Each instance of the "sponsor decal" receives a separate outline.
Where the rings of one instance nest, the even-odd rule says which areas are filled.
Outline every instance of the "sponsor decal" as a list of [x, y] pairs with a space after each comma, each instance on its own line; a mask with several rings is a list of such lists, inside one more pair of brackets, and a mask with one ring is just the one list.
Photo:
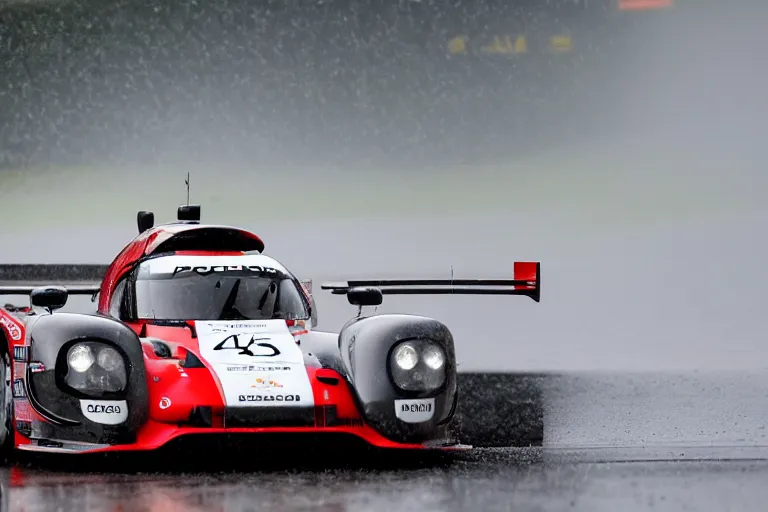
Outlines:
[[249, 332], [258, 331], [262, 332], [267, 329], [268, 329], [268, 325], [264, 323], [246, 324], [248, 323], [227, 323], [216, 325], [208, 322], [208, 327], [210, 327], [213, 332], [228, 332], [232, 330], [244, 330], [245, 332]]
[[412, 404], [408, 405], [406, 404], [402, 404], [400, 410], [403, 412], [409, 412], [413, 413], [422, 412], [431, 412], [432, 404], [426, 403], [420, 404]]
[[40, 373], [45, 371], [46, 369], [43, 363], [39, 362], [32, 362], [28, 364], [29, 371], [32, 373]]
[[84, 416], [91, 421], [102, 424], [111, 425], [117, 425], [126, 421], [128, 416], [128, 407], [126, 401], [111, 401], [89, 400], [80, 400], [81, 410]]
[[[226, 405], [236, 405], [250, 407], [298, 405], [311, 407], [315, 404], [310, 380], [305, 367], [303, 350], [297, 344], [284, 320], [205, 321], [195, 322], [201, 358], [207, 361], [221, 384]], [[270, 399], [269, 404], [255, 397], [263, 394], [280, 395], [281, 399]], [[290, 396], [293, 400], [286, 400], [285, 396]], [[248, 396], [254, 397], [249, 401]]]
[[[253, 357], [274, 357], [281, 354], [280, 350], [272, 344], [266, 342], [272, 339], [268, 337], [257, 337], [257, 335], [251, 335], [245, 345], [241, 345], [241, 339], [239, 334], [231, 334], [225, 338], [213, 348], [214, 351], [227, 350], [240, 350], [239, 355], [245, 355]], [[243, 338], [247, 339], [247, 335]]]
[[32, 422], [30, 421], [21, 420], [17, 419], [16, 424], [16, 431], [25, 437], [30, 437], [32, 433]]
[[13, 383], [13, 398], [25, 398], [26, 396], [24, 381], [23, 379], [15, 379]]
[[24, 362], [28, 361], [29, 357], [28, 346], [15, 346], [14, 349], [14, 360]]
[[168, 409], [171, 405], [172, 404], [171, 400], [167, 397], [162, 397], [159, 403], [159, 408], [163, 410]]
[[14, 414], [15, 418], [19, 421], [30, 422], [32, 421], [32, 412], [31, 407], [29, 403], [26, 399], [14, 399]]
[[226, 372], [275, 372], [290, 371], [292, 367], [288, 366], [268, 366], [246, 365], [226, 365]]
[[269, 390], [277, 388], [283, 388], [283, 385], [271, 378], [259, 378], [261, 377], [255, 379], [255, 383], [250, 386], [251, 388], [264, 389]]
[[86, 408], [88, 412], [93, 413], [116, 414], [121, 414], [121, 409], [119, 405], [88, 404]]
[[21, 328], [15, 321], [10, 319], [6, 316], [0, 315], [0, 324], [5, 326], [10, 336], [13, 341], [17, 341], [21, 340], [22, 334]]
[[193, 272], [201, 276], [206, 276], [218, 272], [238, 272], [251, 273], [260, 275], [267, 274], [279, 274], [278, 270], [274, 268], [258, 265], [202, 265], [200, 266], [176, 266], [172, 274], [172, 278], [181, 273]]
[[395, 409], [396, 417], [402, 421], [408, 423], [420, 423], [430, 420], [434, 414], [435, 402], [434, 398], [424, 399], [395, 400]]
[[241, 402], [300, 402], [300, 395], [287, 394], [289, 395], [239, 395], [238, 399], [240, 403]]

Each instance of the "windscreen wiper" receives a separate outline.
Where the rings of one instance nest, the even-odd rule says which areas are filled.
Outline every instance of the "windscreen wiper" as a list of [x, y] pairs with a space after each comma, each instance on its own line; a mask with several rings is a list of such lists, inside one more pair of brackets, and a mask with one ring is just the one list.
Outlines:
[[231, 320], [225, 317], [226, 314], [231, 311], [237, 314], [243, 319], [245, 319], [244, 315], [235, 309], [234, 305], [241, 282], [241, 278], [237, 278], [226, 300], [221, 312], [219, 316], [219, 320]]

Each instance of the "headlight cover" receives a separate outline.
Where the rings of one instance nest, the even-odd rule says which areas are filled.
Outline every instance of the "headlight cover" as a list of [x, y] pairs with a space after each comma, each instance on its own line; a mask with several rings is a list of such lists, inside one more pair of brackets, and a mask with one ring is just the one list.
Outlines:
[[438, 370], [444, 366], [445, 362], [445, 356], [443, 350], [439, 347], [435, 345], [426, 347], [422, 356], [424, 361], [424, 362], [430, 369], [434, 370]]
[[64, 380], [67, 385], [74, 389], [89, 395], [100, 395], [104, 393], [115, 393], [123, 391], [127, 384], [127, 374], [124, 357], [119, 351], [106, 343], [91, 341], [84, 341], [73, 344], [68, 350], [66, 360], [67, 367]]
[[394, 363], [402, 370], [411, 370], [419, 363], [419, 355], [413, 345], [407, 343], [403, 343], [394, 350], [393, 357]]
[[389, 362], [390, 371], [394, 384], [403, 391], [430, 392], [438, 389], [445, 383], [445, 352], [441, 345], [431, 340], [409, 340], [400, 343], [392, 350]]
[[83, 344], [76, 344], [69, 349], [67, 357], [67, 365], [73, 370], [78, 373], [84, 373], [94, 364], [95, 360], [93, 353], [89, 345]]

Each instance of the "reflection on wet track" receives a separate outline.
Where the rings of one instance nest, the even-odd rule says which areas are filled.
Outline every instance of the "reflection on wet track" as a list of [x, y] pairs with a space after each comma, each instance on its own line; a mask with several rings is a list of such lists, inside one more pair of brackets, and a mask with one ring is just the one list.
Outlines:
[[[5, 510], [28, 512], [109, 510], [114, 512], [235, 511], [278, 510], [366, 511], [551, 510], [615, 511], [648, 510], [764, 511], [768, 498], [768, 443], [766, 439], [768, 378], [761, 374], [711, 372], [690, 374], [597, 375], [591, 374], [530, 377], [539, 388], [543, 421], [543, 447], [517, 448], [485, 448], [447, 458], [383, 458], [354, 449], [325, 451], [313, 444], [293, 452], [274, 447], [269, 453], [240, 444], [228, 451], [188, 443], [152, 456], [71, 459], [64, 457], [25, 460], [13, 468], [0, 471]], [[481, 393], [473, 395], [479, 406], [485, 402]], [[483, 415], [488, 422], [502, 421], [500, 417]], [[482, 414], [479, 407], [470, 414]]]
[[101, 510], [138, 512], [296, 510], [346, 511], [369, 510], [427, 511], [434, 510], [654, 510], [764, 510], [768, 492], [764, 482], [768, 474], [768, 448], [743, 449], [670, 447], [655, 449], [603, 449], [575, 450], [539, 448], [485, 449], [471, 455], [462, 455], [452, 462], [400, 469], [366, 467], [355, 469], [320, 470], [277, 468], [259, 471], [260, 461], [254, 456], [252, 472], [136, 473], [74, 473], [37, 469], [15, 468], [2, 473], [8, 510], [23, 512], [50, 511], [90, 511]]

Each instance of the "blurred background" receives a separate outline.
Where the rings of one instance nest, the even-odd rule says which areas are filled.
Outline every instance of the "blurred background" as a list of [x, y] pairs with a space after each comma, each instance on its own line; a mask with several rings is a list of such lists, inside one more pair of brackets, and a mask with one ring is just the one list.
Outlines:
[[766, 129], [768, 71], [763, 63], [768, 4], [738, 0], [384, 0], [164, 0], [1, 0], [0, 9], [0, 261], [9, 262], [107, 263], [136, 232], [135, 212], [153, 209], [160, 220], [173, 220], [176, 206], [186, 201], [185, 177], [191, 172], [191, 201], [203, 205], [203, 221], [241, 225], [263, 236], [268, 251], [300, 276], [314, 279], [322, 329], [337, 329], [354, 311], [343, 298], [324, 296], [317, 285], [324, 280], [359, 277], [508, 277], [514, 260], [542, 260], [542, 303], [519, 298], [389, 298], [382, 309], [435, 315], [453, 329], [463, 370], [554, 370], [765, 369], [766, 242]]

